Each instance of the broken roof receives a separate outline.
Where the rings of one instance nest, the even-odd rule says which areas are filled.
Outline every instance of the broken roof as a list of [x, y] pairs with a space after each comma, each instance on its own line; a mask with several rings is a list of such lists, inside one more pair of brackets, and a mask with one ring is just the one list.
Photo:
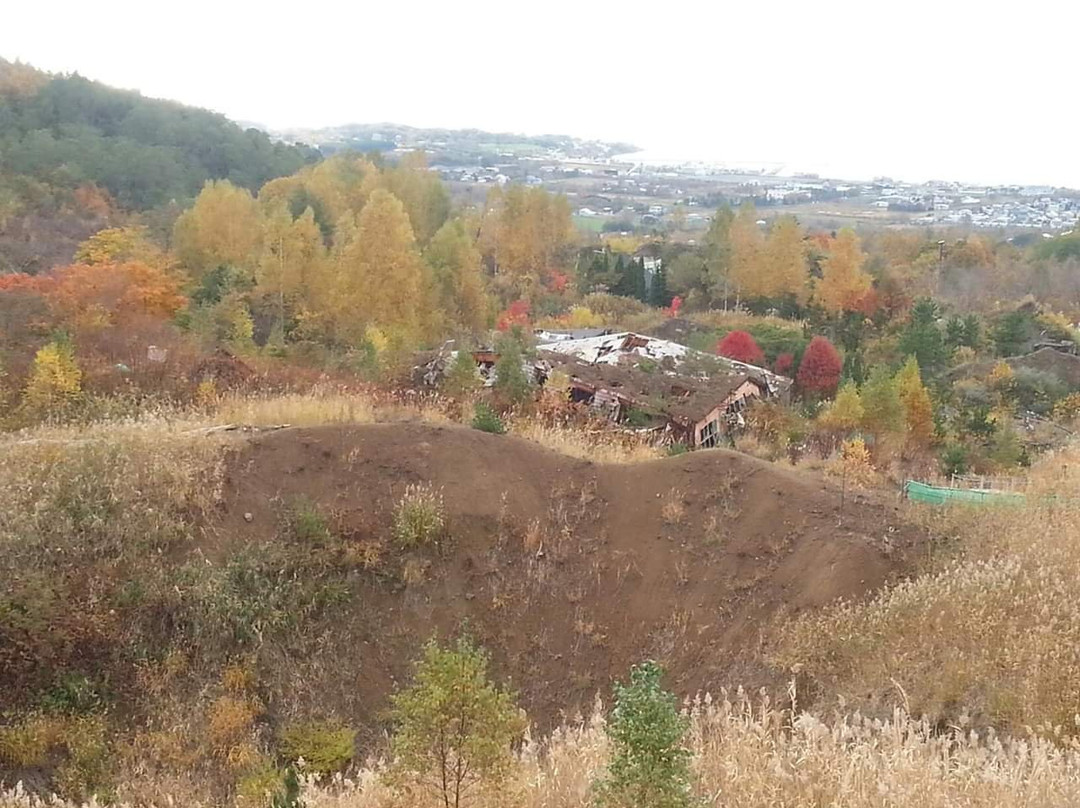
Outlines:
[[726, 373], [714, 374], [707, 378], [679, 374], [657, 367], [648, 371], [629, 363], [586, 363], [574, 357], [556, 352], [548, 352], [546, 357], [554, 371], [565, 373], [576, 385], [592, 392], [606, 390], [617, 395], [634, 407], [662, 414], [690, 425], [698, 423], [748, 379], [764, 389], [764, 384], [745, 373]]
[[629, 332], [619, 332], [586, 338], [563, 340], [538, 346], [541, 351], [566, 355], [588, 364], [616, 365], [621, 364], [640, 364], [641, 359], [653, 360], [666, 369], [673, 369], [694, 360], [719, 366], [720, 372], [728, 374], [740, 374], [759, 380], [772, 395], [779, 394], [791, 386], [792, 380], [761, 367], [698, 351], [671, 341]]

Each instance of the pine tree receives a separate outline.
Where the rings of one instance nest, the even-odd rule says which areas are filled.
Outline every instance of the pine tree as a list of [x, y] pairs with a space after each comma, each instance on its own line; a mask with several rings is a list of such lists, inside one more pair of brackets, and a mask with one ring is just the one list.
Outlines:
[[497, 783], [507, 772], [512, 759], [512, 744], [524, 731], [526, 723], [510, 692], [499, 688], [488, 679], [488, 656], [467, 639], [461, 639], [445, 648], [431, 640], [417, 664], [412, 685], [391, 697], [392, 715], [396, 729], [391, 741], [394, 763], [392, 774], [398, 779], [433, 791], [446, 808], [460, 808], [466, 795], [482, 782]]
[[671, 299], [667, 286], [667, 271], [662, 264], [655, 269], [653, 273], [649, 290], [649, 298], [648, 303], [653, 306], [660, 308], [670, 305]]
[[936, 302], [929, 298], [924, 298], [915, 302], [912, 308], [909, 322], [902, 333], [899, 346], [901, 352], [905, 355], [914, 357], [921, 369], [931, 375], [942, 368], [948, 359], [949, 352], [937, 321], [941, 310]]
[[600, 804], [612, 808], [686, 808], [692, 804], [690, 754], [685, 741], [690, 722], [679, 713], [675, 696], [661, 687], [663, 668], [654, 661], [646, 661], [632, 668], [629, 684], [615, 684], [615, 705], [607, 729], [613, 748], [606, 777], [596, 785]]

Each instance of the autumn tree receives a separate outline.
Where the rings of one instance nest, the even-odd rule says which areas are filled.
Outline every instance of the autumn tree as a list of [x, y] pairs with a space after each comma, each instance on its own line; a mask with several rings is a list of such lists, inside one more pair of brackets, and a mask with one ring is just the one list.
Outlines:
[[489, 195], [481, 227], [481, 249], [493, 263], [497, 281], [505, 291], [506, 299], [528, 297], [564, 263], [564, 254], [573, 243], [575, 236], [569, 204], [565, 197], [553, 195], [542, 189], [514, 185], [504, 189], [494, 189]]
[[429, 170], [424, 153], [418, 151], [406, 154], [397, 165], [384, 169], [381, 173], [381, 186], [392, 193], [401, 201], [408, 215], [418, 244], [426, 245], [447, 220], [450, 210], [450, 199], [445, 187], [437, 174]]
[[917, 359], [912, 355], [896, 375], [897, 392], [903, 409], [906, 436], [909, 442], [920, 447], [927, 447], [931, 443], [934, 429], [933, 408], [929, 393], [922, 380]]
[[728, 333], [719, 341], [716, 347], [716, 353], [721, 356], [754, 365], [762, 365], [765, 360], [765, 355], [752, 336], [747, 331], [736, 330]]
[[730, 231], [731, 257], [731, 280], [738, 295], [743, 298], [768, 297], [772, 291], [770, 280], [760, 272], [764, 241], [758, 222], [757, 213], [752, 202], [748, 201], [741, 206], [731, 222]]
[[[726, 205], [719, 208], [714, 215], [704, 239], [704, 259], [703, 266], [705, 274], [704, 287], [713, 301], [723, 300], [726, 307], [727, 299], [733, 290], [731, 229], [735, 214]], [[671, 274], [671, 286], [673, 290], [685, 294], [685, 290], [678, 289], [675, 280], [675, 268]]]
[[91, 265], [136, 262], [171, 273], [174, 269], [173, 260], [165, 251], [150, 239], [147, 228], [143, 226], [109, 228], [99, 231], [79, 245], [74, 256], [74, 263]]
[[77, 364], [72, 347], [66, 340], [54, 340], [37, 351], [24, 392], [22, 406], [30, 413], [36, 415], [46, 415], [62, 409], [74, 401], [81, 392], [82, 373]]
[[228, 265], [253, 271], [259, 259], [263, 237], [263, 216], [260, 207], [249, 191], [235, 186], [227, 180], [207, 181], [192, 207], [179, 217], [174, 227], [173, 239], [174, 247], [184, 267], [197, 279], [219, 266]]
[[316, 222], [313, 210], [309, 206], [296, 219], [284, 203], [278, 203], [266, 216], [262, 251], [256, 271], [256, 280], [259, 298], [266, 302], [274, 313], [275, 324], [274, 331], [280, 341], [284, 340], [288, 323], [299, 311], [312, 306], [310, 293], [312, 286], [325, 280], [325, 251], [321, 231]]
[[488, 656], [468, 639], [461, 639], [446, 648], [433, 641], [427, 644], [416, 666], [412, 684], [391, 697], [391, 715], [396, 727], [391, 743], [394, 760], [392, 775], [403, 785], [417, 785], [434, 793], [446, 808], [460, 808], [473, 789], [482, 782], [495, 783], [504, 777], [512, 760], [512, 744], [524, 731], [526, 722], [511, 693], [493, 684], [488, 678]]
[[160, 267], [148, 265], [139, 261], [131, 261], [122, 263], [75, 264], [55, 269], [50, 275], [52, 283], [48, 287], [45, 297], [62, 322], [75, 327], [101, 327], [121, 324], [141, 316], [163, 319], [170, 319], [188, 302], [181, 292], [180, 280]]
[[361, 343], [369, 326], [375, 326], [389, 337], [392, 344], [400, 348], [414, 344], [422, 337], [423, 328], [430, 328], [433, 314], [430, 304], [431, 286], [428, 273], [417, 249], [408, 217], [401, 202], [388, 191], [379, 189], [374, 191], [356, 221], [354, 232], [339, 232], [346, 240], [339, 253], [339, 262], [334, 280], [335, 294], [327, 302], [335, 322], [338, 339], [345, 342]]
[[790, 295], [800, 304], [807, 300], [809, 279], [803, 231], [794, 216], [782, 216], [773, 223], [765, 243], [760, 262], [761, 285], [767, 290], [766, 297], [775, 297]]
[[900, 397], [897, 381], [886, 365], [878, 365], [873, 368], [861, 391], [861, 397], [864, 410], [863, 421], [863, 428], [875, 437], [875, 441], [879, 441], [885, 435], [903, 432], [905, 412]]
[[842, 360], [836, 349], [829, 340], [821, 336], [815, 336], [810, 342], [803, 354], [796, 377], [796, 381], [801, 391], [806, 395], [824, 397], [831, 395], [836, 391], [842, 370]]
[[862, 251], [859, 238], [851, 228], [843, 228], [832, 243], [830, 252], [822, 262], [822, 277], [815, 286], [815, 297], [828, 312], [835, 315], [845, 311], [858, 310], [860, 303], [872, 285], [872, 278], [863, 270], [867, 255]]
[[852, 382], [846, 382], [839, 390], [835, 398], [822, 412], [818, 418], [818, 423], [824, 428], [843, 434], [847, 434], [853, 432], [862, 424], [864, 416], [864, 409], [860, 393], [857, 386]]
[[440, 307], [454, 326], [476, 334], [488, 327], [490, 307], [485, 278], [482, 269], [482, 257], [473, 240], [466, 231], [464, 223], [458, 218], [445, 223], [434, 235], [424, 253], [425, 260], [432, 269]]

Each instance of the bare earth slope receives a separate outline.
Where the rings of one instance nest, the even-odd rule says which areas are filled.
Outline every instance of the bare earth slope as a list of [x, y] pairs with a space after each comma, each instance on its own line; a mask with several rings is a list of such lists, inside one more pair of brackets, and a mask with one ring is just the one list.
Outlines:
[[[496, 672], [511, 679], [532, 718], [545, 726], [563, 710], [586, 706], [644, 656], [664, 660], [676, 689], [683, 693], [766, 681], [768, 674], [755, 659], [761, 629], [781, 606], [796, 610], [863, 594], [903, 571], [920, 534], [901, 523], [894, 503], [849, 496], [841, 524], [839, 491], [816, 477], [782, 469], [734, 452], [712, 450], [638, 465], [602, 466], [560, 456], [522, 440], [456, 427], [393, 424], [283, 430], [254, 437], [229, 459], [223, 512], [203, 548], [212, 563], [275, 532], [282, 503], [311, 500], [326, 512], [351, 553], [378, 562], [355, 568], [349, 594], [320, 629], [267, 662], [275, 673], [271, 699], [283, 714], [337, 714], [373, 730], [395, 683], [405, 677], [421, 643], [433, 635], [449, 635], [464, 623], [493, 654]], [[392, 511], [407, 483], [429, 482], [443, 491], [449, 532], [440, 549], [405, 552], [391, 546]]]

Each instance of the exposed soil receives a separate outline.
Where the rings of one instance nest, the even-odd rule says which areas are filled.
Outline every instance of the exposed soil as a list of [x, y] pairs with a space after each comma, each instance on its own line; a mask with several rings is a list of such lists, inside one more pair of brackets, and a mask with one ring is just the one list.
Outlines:
[[[350, 578], [350, 594], [318, 631], [265, 666], [274, 672], [270, 702], [287, 715], [332, 713], [374, 731], [396, 682], [405, 680], [421, 644], [434, 634], [447, 636], [466, 624], [492, 653], [495, 673], [510, 680], [534, 721], [546, 728], [566, 710], [585, 709], [634, 663], [650, 656], [667, 664], [670, 684], [682, 695], [734, 685], [776, 684], [780, 675], [764, 666], [758, 652], [771, 617], [781, 608], [797, 611], [845, 597], [859, 597], [905, 571], [922, 534], [901, 522], [897, 501], [849, 492], [841, 520], [839, 489], [817, 478], [718, 448], [644, 464], [611, 466], [571, 459], [510, 436], [494, 436], [466, 428], [393, 424], [282, 430], [255, 436], [230, 457], [222, 516], [204, 549], [212, 564], [242, 545], [260, 542], [279, 528], [281, 504], [307, 497], [331, 515], [336, 532], [358, 553], [380, 547], [381, 559], [373, 566], [358, 565]], [[390, 537], [393, 509], [408, 483], [429, 482], [443, 491], [449, 532], [440, 549], [406, 552], [394, 548]]]

